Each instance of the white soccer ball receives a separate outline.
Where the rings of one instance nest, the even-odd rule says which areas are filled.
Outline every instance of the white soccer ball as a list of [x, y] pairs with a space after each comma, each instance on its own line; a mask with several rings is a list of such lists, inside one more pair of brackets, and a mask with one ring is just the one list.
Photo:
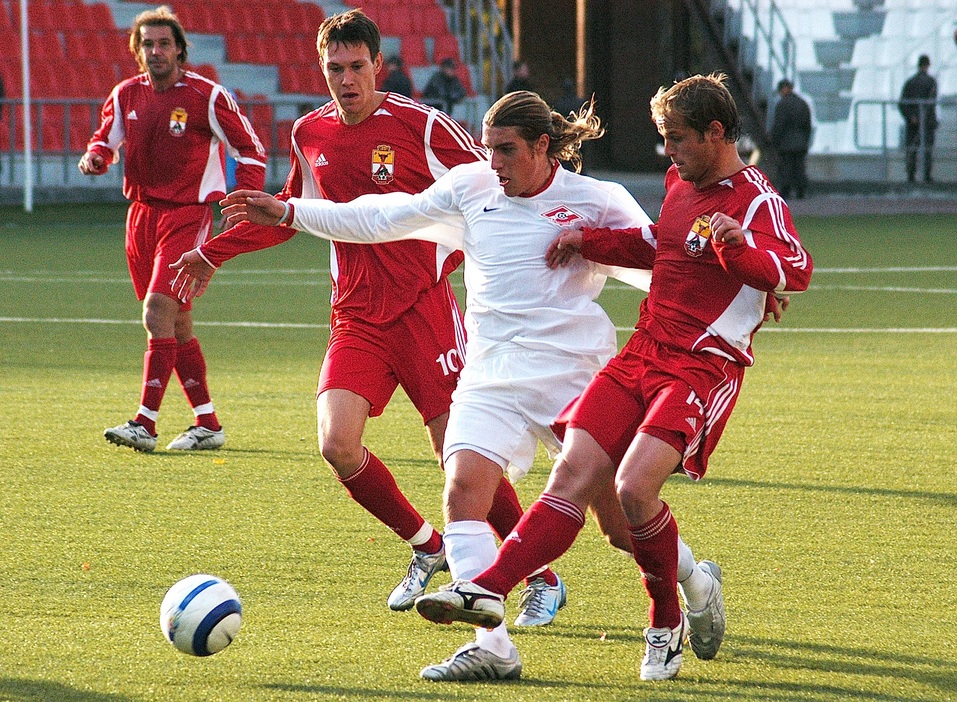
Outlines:
[[242, 609], [238, 594], [225, 580], [206, 574], [196, 574], [179, 581], [168, 590], [161, 604], [160, 625], [164, 635], [179, 651], [196, 656], [209, 656], [226, 648], [237, 635], [241, 625]]

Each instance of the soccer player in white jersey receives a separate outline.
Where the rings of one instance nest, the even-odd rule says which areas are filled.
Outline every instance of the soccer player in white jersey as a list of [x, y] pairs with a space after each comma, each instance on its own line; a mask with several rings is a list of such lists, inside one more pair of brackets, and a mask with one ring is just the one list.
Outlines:
[[[406, 498], [388, 467], [362, 442], [367, 419], [381, 414], [400, 384], [422, 417], [439, 462], [451, 399], [463, 361], [465, 338], [462, 316], [447, 276], [462, 262], [462, 252], [430, 242], [412, 240], [368, 246], [336, 241], [331, 247], [332, 307], [330, 338], [320, 372], [317, 400], [320, 451], [352, 498], [411, 546], [413, 554], [406, 575], [387, 598], [390, 609], [410, 610], [416, 597], [423, 593], [431, 577], [446, 565], [442, 536]], [[420, 192], [455, 165], [485, 160], [485, 152], [461, 126], [443, 113], [396, 94], [377, 91], [374, 85], [382, 64], [378, 26], [359, 10], [328, 17], [319, 28], [317, 45], [320, 61], [333, 101], [296, 121], [292, 134], [292, 167], [280, 199], [299, 195], [344, 203], [364, 194]], [[208, 265], [206, 274], [236, 255], [283, 243], [296, 233], [294, 229], [243, 224], [204, 244], [200, 251]], [[521, 625], [545, 625], [555, 616], [549, 605], [565, 595], [557, 575], [547, 568], [529, 578], [524, 610], [516, 622]], [[506, 537], [523, 512], [512, 484], [502, 479], [486, 517], [500, 538]]]
[[[604, 133], [591, 105], [569, 121], [553, 111], [534, 93], [516, 92], [504, 96], [490, 108], [483, 121], [483, 141], [491, 154], [491, 162], [457, 166], [421, 194], [362, 197], [346, 205], [294, 198], [283, 203], [260, 194], [236, 192], [223, 201], [227, 218], [281, 223], [322, 236], [367, 242], [425, 236], [465, 251], [467, 358], [453, 401], [444, 450], [447, 471], [445, 539], [453, 578], [472, 577], [492, 563], [496, 552], [494, 536], [481, 518], [504, 471], [517, 478], [530, 468], [538, 440], [554, 455], [561, 445], [549, 426], [617, 350], [614, 327], [596, 300], [608, 270], [583, 260], [555, 270], [547, 267], [546, 248], [559, 233], [582, 226], [621, 228], [648, 225], [651, 221], [621, 185], [594, 180], [560, 168], [559, 160], [577, 161], [580, 143]], [[515, 679], [523, 669], [516, 649], [500, 620], [492, 630], [477, 629], [475, 638], [442, 663], [424, 668], [420, 675], [429, 680]], [[626, 524], [611, 483], [590, 496], [589, 505], [613, 543]]]
[[217, 449], [226, 441], [210, 397], [204, 354], [193, 331], [191, 302], [183, 303], [172, 296], [170, 263], [208, 238], [213, 223], [212, 206], [226, 191], [224, 146], [237, 159], [237, 184], [244, 188], [262, 188], [265, 180], [265, 151], [231, 95], [222, 86], [186, 69], [187, 39], [179, 20], [165, 7], [139, 13], [131, 28], [130, 49], [143, 72], [116, 85], [102, 107], [101, 121], [77, 167], [86, 175], [103, 175], [118, 158], [121, 147], [125, 149], [123, 195], [130, 201], [126, 229], [126, 256], [136, 296], [143, 304], [143, 321], [147, 337], [140, 405], [133, 419], [103, 432], [109, 442], [142, 451], [153, 451], [157, 442], [156, 423], [164, 394], [174, 370], [192, 408], [196, 422], [166, 447], [173, 450]]
[[[502, 619], [504, 598], [521, 574], [539, 562], [552, 562], [570, 547], [584, 523], [584, 511], [596, 493], [613, 484], [630, 526], [632, 550], [651, 600], [650, 619], [639, 677], [648, 681], [675, 678], [682, 664], [683, 644], [689, 630], [692, 649], [701, 658], [714, 658], [725, 631], [725, 614], [720, 594], [720, 569], [708, 560], [696, 565], [679, 538], [677, 523], [659, 493], [666, 479], [677, 470], [700, 480], [735, 403], [746, 367], [753, 364], [751, 340], [764, 319], [769, 296], [806, 290], [814, 267], [797, 234], [786, 204], [761, 171], [740, 161], [735, 143], [740, 129], [737, 110], [721, 75], [691, 77], [659, 92], [652, 101], [652, 115], [665, 141], [665, 153], [674, 161], [665, 178], [666, 192], [658, 224], [622, 229], [588, 227], [563, 233], [549, 249], [549, 265], [581, 265], [582, 260], [653, 269], [654, 282], [641, 310], [635, 333], [618, 355], [597, 375], [574, 406], [560, 419], [567, 427], [563, 449], [542, 496], [526, 512], [515, 531], [503, 544], [493, 566], [468, 582], [453, 582], [446, 590], [417, 599], [417, 609], [430, 619], [444, 624], [454, 620], [492, 626]], [[694, 571], [681, 585], [688, 609], [687, 616], [680, 606], [676, 587], [689, 567]]]

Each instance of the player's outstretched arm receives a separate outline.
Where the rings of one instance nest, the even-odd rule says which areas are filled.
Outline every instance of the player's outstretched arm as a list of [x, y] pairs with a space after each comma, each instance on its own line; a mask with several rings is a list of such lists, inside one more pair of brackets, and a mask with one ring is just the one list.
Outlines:
[[186, 302], [203, 294], [207, 288], [210, 280], [216, 269], [203, 258], [198, 249], [185, 252], [176, 262], [169, 265], [171, 269], [177, 270], [176, 278], [170, 283], [173, 293], [181, 302]]
[[270, 226], [277, 225], [288, 211], [286, 204], [266, 192], [251, 190], [235, 190], [221, 200], [220, 204], [223, 208], [222, 213], [229, 225], [234, 226], [240, 222], [247, 221], [260, 225]]

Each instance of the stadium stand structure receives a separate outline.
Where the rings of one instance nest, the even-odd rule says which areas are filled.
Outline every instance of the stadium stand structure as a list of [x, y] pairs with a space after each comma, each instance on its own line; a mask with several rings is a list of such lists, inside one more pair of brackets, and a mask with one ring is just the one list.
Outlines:
[[[168, 0], [190, 36], [190, 68], [225, 85], [243, 105], [267, 149], [287, 155], [293, 119], [329, 99], [329, 92], [317, 63], [315, 39], [318, 27], [327, 14], [358, 5], [378, 23], [383, 33], [383, 53], [402, 55], [416, 90], [420, 92], [437, 61], [450, 56], [460, 62], [460, 75], [470, 95], [474, 96], [472, 69], [461, 61], [458, 37], [451, 32], [445, 10], [436, 0], [349, 0], [349, 5], [293, 0], [261, 0], [253, 4], [242, 0], [221, 0], [215, 3]], [[99, 105], [117, 81], [136, 73], [137, 67], [128, 50], [128, 29], [137, 13], [157, 5], [123, 0], [88, 2], [81, 0], [29, 0], [31, 91], [36, 107], [33, 147], [41, 152], [81, 152], [97, 121]], [[22, 97], [19, 0], [0, 0], [0, 41], [11, 50], [0, 61], [0, 71], [10, 99]], [[22, 108], [17, 105], [13, 129], [0, 129], [0, 152], [23, 143]]]
[[[903, 123], [896, 105], [904, 81], [915, 72], [918, 55], [927, 54], [932, 59], [931, 74], [938, 78], [940, 122], [935, 149], [939, 178], [957, 182], [957, 64], [957, 4], [951, 0], [775, 0], [758, 3], [753, 0], [709, 0], [715, 13], [720, 14], [728, 36], [736, 50], [739, 71], [754, 78], [754, 95], [768, 95], [768, 111], [774, 108], [773, 85], [782, 77], [790, 78], [812, 106], [814, 133], [809, 162], [812, 180], [903, 180]], [[783, 20], [787, 35], [793, 39], [793, 75], [767, 59], [767, 29], [772, 8]], [[778, 37], [778, 50], [787, 53]]]

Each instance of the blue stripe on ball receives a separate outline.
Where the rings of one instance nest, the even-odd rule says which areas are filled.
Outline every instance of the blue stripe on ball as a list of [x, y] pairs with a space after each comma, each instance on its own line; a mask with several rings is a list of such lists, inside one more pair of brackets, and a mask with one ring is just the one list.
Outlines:
[[202, 583], [195, 588], [183, 598], [178, 607], [179, 611], [184, 611], [193, 599], [206, 589], [216, 584], [219, 581], [212, 579]]
[[173, 625], [169, 627], [168, 637], [171, 642], [175, 643], [176, 623], [176, 619], [179, 613], [183, 612], [192, 600], [199, 594], [206, 589], [216, 584], [217, 580], [210, 579], [197, 586], [184, 597], [177, 606], [177, 610], [174, 614], [174, 618]]
[[213, 609], [203, 620], [198, 626], [194, 634], [193, 641], [193, 650], [196, 656], [208, 656], [212, 654], [207, 647], [207, 640], [213, 629], [224, 619], [228, 616], [235, 613], [241, 615], [241, 606], [238, 600], [233, 599], [224, 602]]

